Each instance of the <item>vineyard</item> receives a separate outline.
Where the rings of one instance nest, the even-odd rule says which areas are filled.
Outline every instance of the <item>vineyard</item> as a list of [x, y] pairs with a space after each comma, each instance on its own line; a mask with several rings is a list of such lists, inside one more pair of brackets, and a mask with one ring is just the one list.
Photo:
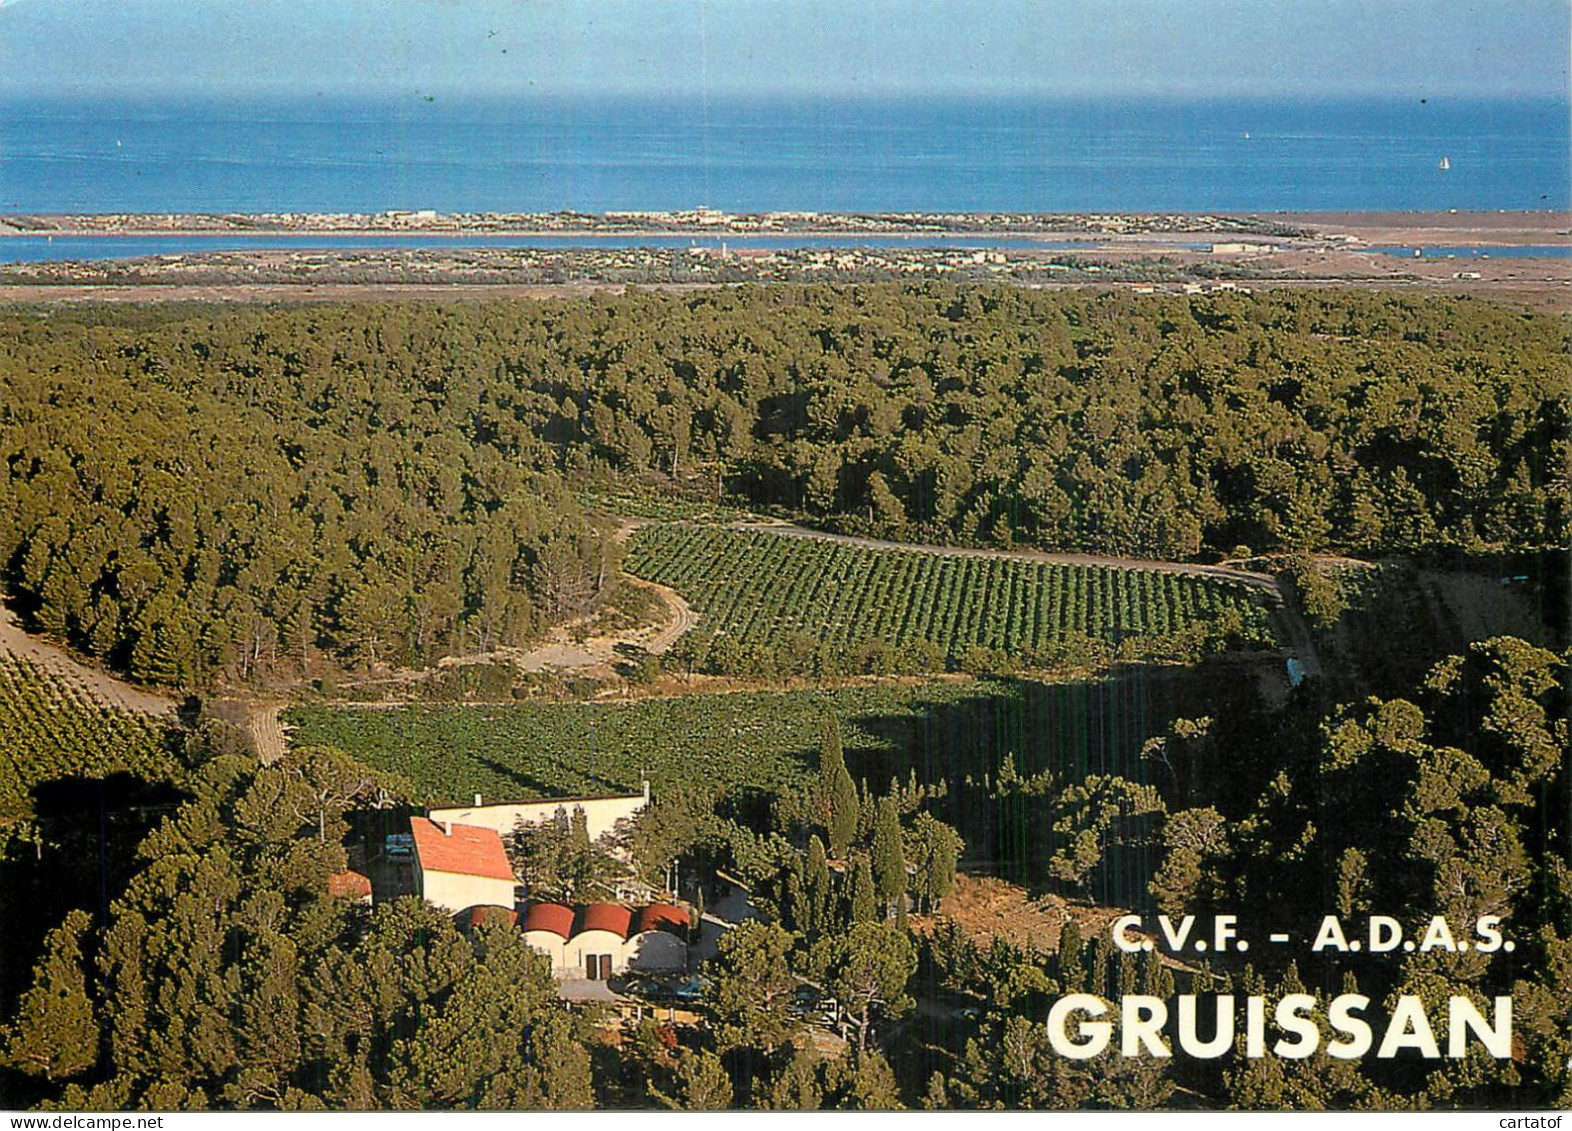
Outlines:
[[885, 549], [711, 526], [654, 523], [639, 530], [630, 541], [624, 567], [629, 573], [677, 589], [702, 616], [701, 632], [689, 646], [698, 665], [727, 671], [736, 649], [812, 652], [819, 667], [884, 647], [895, 670], [967, 669], [978, 653], [1000, 655], [1028, 665], [1051, 656], [1070, 641], [1088, 641], [1129, 656], [1191, 657], [1213, 641], [1237, 646], [1270, 645], [1272, 637], [1266, 612], [1243, 585], [1178, 573]]
[[1057, 683], [1012, 679], [940, 680], [911, 685], [880, 684], [825, 690], [715, 694], [619, 703], [526, 703], [498, 706], [368, 708], [296, 707], [286, 714], [293, 744], [331, 744], [370, 766], [402, 775], [414, 783], [420, 799], [433, 803], [467, 802], [476, 791], [495, 801], [636, 791], [647, 778], [658, 795], [680, 786], [708, 790], [743, 789], [770, 794], [803, 783], [816, 774], [822, 719], [832, 712], [842, 725], [847, 763], [853, 775], [880, 787], [914, 772], [924, 783], [996, 776], [1008, 756], [1022, 774], [1049, 767], [1069, 773], [1119, 771], [1139, 776], [1141, 744], [1176, 715], [1205, 713], [1221, 689], [1216, 681], [1179, 668], [1124, 678]]
[[149, 779], [166, 779], [179, 771], [179, 763], [168, 747], [168, 727], [156, 719], [101, 705], [86, 690], [23, 657], [0, 653], [0, 823], [30, 814], [32, 789], [42, 783], [60, 779], [96, 777], [124, 771]]

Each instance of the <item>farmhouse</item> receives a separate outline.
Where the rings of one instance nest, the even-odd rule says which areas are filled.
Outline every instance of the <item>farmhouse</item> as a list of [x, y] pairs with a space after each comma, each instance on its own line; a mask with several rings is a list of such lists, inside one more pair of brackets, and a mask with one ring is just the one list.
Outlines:
[[412, 817], [410, 821], [414, 844], [414, 877], [416, 893], [435, 906], [457, 913], [476, 906], [487, 905], [509, 908], [514, 907], [517, 882], [500, 836], [492, 829]]
[[481, 794], [475, 794], [473, 806], [436, 809], [430, 811], [430, 819], [490, 829], [503, 836], [511, 834], [520, 823], [527, 825], [538, 824], [555, 819], [558, 813], [569, 817], [576, 808], [584, 811], [588, 836], [592, 841], [611, 831], [619, 821], [632, 818], [648, 806], [650, 798], [649, 782], [645, 782], [639, 794], [554, 799], [520, 803], [483, 804]]
[[333, 873], [328, 877], [327, 888], [328, 894], [331, 898], [340, 899], [359, 904], [370, 905], [373, 897], [373, 889], [370, 879], [362, 873], [350, 870]]
[[689, 953], [685, 937], [690, 923], [687, 911], [671, 904], [651, 904], [637, 914], [624, 905], [601, 903], [588, 905], [576, 911], [562, 904], [539, 903], [529, 906], [523, 922], [524, 939], [529, 945], [550, 957], [556, 976], [601, 981], [623, 971], [667, 972], [685, 970]]

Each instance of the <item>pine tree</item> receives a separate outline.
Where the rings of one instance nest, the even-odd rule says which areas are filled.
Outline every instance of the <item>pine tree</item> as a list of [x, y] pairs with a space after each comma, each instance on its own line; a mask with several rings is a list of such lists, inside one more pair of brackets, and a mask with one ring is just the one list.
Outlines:
[[17, 1023], [6, 1035], [3, 1062], [52, 1081], [73, 1077], [92, 1067], [98, 1060], [99, 1032], [83, 969], [81, 941], [91, 922], [82, 910], [72, 910], [60, 927], [48, 933], [44, 955], [35, 971], [33, 986], [22, 999]]
[[950, 1102], [943, 1073], [935, 1070], [930, 1076], [927, 1089], [922, 1105], [925, 1110], [947, 1110], [950, 1106]]
[[850, 1099], [857, 1110], [870, 1111], [893, 1111], [901, 1108], [898, 1087], [891, 1066], [884, 1056], [875, 1051], [865, 1051], [860, 1053], [856, 1059]]

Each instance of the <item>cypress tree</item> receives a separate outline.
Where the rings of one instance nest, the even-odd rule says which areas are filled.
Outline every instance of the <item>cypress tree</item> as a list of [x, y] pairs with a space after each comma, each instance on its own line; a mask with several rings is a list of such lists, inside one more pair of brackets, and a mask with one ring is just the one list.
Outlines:
[[850, 909], [850, 922], [853, 924], [874, 921], [876, 913], [876, 904], [873, 880], [867, 859], [859, 856], [852, 871]]
[[1097, 934], [1093, 941], [1087, 973], [1086, 991], [1101, 997], [1107, 997], [1107, 978], [1109, 958], [1107, 940], [1103, 934]]
[[858, 795], [858, 817], [855, 837], [856, 843], [866, 843], [872, 835], [876, 817], [877, 804], [865, 778], [860, 780]]
[[785, 873], [784, 894], [782, 901], [784, 924], [792, 931], [806, 931], [811, 918], [811, 913], [807, 893], [804, 885], [803, 872], [800, 862], [794, 861]]
[[797, 924], [811, 938], [829, 929], [833, 895], [832, 883], [824, 843], [815, 835], [810, 838], [808, 857], [803, 882], [807, 921]]
[[873, 877], [878, 898], [888, 906], [900, 899], [903, 903], [907, 884], [900, 823], [894, 799], [887, 795], [879, 801], [873, 830], [872, 851]]
[[1140, 972], [1134, 955], [1128, 952], [1121, 952], [1117, 965], [1116, 984], [1116, 995], [1121, 998], [1140, 992]]
[[821, 789], [827, 813], [827, 830], [830, 850], [835, 857], [844, 859], [856, 834], [859, 811], [859, 802], [856, 787], [845, 765], [840, 728], [833, 714], [826, 719], [821, 747], [820, 768]]
[[1059, 939], [1058, 952], [1060, 980], [1066, 991], [1079, 990], [1083, 987], [1085, 979], [1085, 967], [1082, 954], [1083, 942], [1079, 927], [1075, 919], [1070, 919], [1062, 928]]

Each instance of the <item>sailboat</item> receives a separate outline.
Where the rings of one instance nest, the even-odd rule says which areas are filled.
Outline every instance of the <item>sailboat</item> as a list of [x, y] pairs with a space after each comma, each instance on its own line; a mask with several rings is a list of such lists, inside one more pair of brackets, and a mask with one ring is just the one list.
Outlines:
[[1446, 171], [1450, 169], [1450, 162], [1448, 156], [1443, 156], [1438, 165], [1438, 169], [1442, 171]]

